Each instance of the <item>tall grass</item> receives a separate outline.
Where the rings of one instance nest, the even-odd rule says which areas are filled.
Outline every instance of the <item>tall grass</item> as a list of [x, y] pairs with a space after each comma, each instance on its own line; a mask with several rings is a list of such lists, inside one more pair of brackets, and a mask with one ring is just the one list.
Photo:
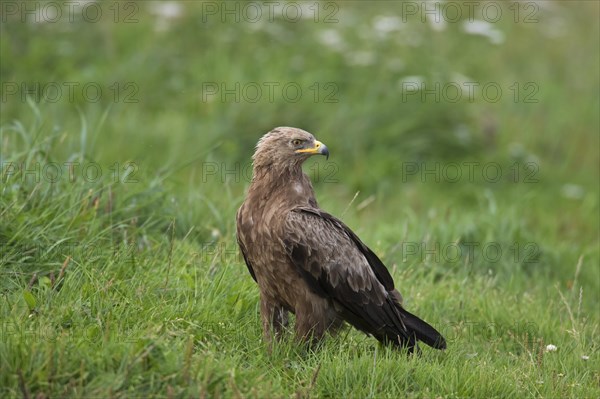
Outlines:
[[[0, 395], [7, 397], [433, 397], [599, 397], [600, 364], [597, 341], [599, 322], [598, 96], [598, 4], [541, 3], [536, 24], [513, 23], [508, 16], [492, 26], [504, 34], [503, 44], [466, 32], [461, 23], [450, 23], [441, 31], [416, 17], [402, 22], [402, 3], [339, 2], [338, 23], [276, 20], [250, 24], [207, 18], [203, 3], [177, 2], [184, 12], [168, 18], [158, 2], [138, 2], [137, 23], [114, 23], [108, 13], [94, 26], [84, 20], [32, 24], [11, 13], [0, 26], [2, 94], [0, 148]], [[426, 350], [418, 358], [378, 345], [373, 339], [349, 328], [328, 339], [313, 353], [296, 344], [291, 330], [270, 354], [261, 340], [257, 288], [247, 272], [234, 241], [234, 216], [247, 186], [250, 157], [259, 135], [278, 125], [298, 126], [310, 130], [332, 150], [330, 161], [309, 161], [304, 169], [314, 180], [320, 205], [346, 222], [387, 263], [409, 308], [436, 326], [450, 342], [445, 352]], [[402, 93], [402, 82], [455, 83], [466, 77], [481, 84], [497, 82], [506, 92], [496, 104], [480, 97], [452, 102]], [[305, 93], [297, 102], [264, 96], [256, 102], [216, 95], [202, 99], [207, 83], [235, 87], [235, 83], [297, 83]], [[53, 102], [31, 93], [10, 94], [11, 83], [34, 85], [56, 82], [98, 83], [105, 94], [94, 102], [78, 91]], [[535, 103], [523, 102], [528, 81], [536, 84]], [[481, 171], [491, 164], [503, 173], [497, 180]], [[515, 102], [510, 86], [517, 82], [521, 91]], [[325, 102], [333, 87], [337, 102]], [[463, 176], [452, 181], [457, 165]]]

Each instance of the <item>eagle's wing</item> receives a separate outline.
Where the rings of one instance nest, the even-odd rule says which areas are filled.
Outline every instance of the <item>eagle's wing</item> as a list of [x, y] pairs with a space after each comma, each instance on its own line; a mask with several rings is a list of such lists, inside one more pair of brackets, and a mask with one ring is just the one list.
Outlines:
[[344, 224], [336, 218], [316, 208], [297, 208], [288, 213], [284, 223], [282, 240], [289, 257], [313, 291], [330, 298], [348, 321], [356, 327], [373, 335], [380, 340], [413, 347], [417, 338], [434, 347], [445, 347], [442, 336], [426, 323], [402, 308], [392, 278], [387, 269], [375, 254]]
[[386, 288], [393, 289], [393, 280], [384, 266], [382, 271], [377, 265], [373, 268], [349, 232], [350, 230], [337, 219], [316, 209], [300, 208], [288, 213], [285, 221], [283, 242], [289, 257], [314, 291], [331, 298], [349, 322], [358, 328], [379, 338], [385, 338], [387, 330], [396, 332], [400, 340], [414, 346], [414, 336], [410, 336], [395, 309], [392, 298], [390, 298]]
[[240, 208], [237, 213], [236, 218], [237, 223], [236, 236], [237, 242], [239, 246], [245, 262], [250, 274], [256, 283], [257, 281], [256, 276], [252, 266], [248, 258], [248, 253], [242, 237], [243, 235], [241, 219], [241, 212], [242, 208]]

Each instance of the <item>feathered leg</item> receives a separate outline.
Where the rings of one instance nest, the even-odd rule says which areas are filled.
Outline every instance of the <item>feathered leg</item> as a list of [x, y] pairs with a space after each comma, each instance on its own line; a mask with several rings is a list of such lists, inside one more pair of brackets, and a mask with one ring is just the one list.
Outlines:
[[335, 329], [340, 327], [342, 322], [337, 317], [336, 313], [329, 304], [326, 299], [313, 295], [308, 300], [296, 303], [295, 315], [296, 313], [296, 322], [295, 326], [296, 336], [300, 341], [305, 342], [314, 347], [323, 337], [326, 332], [331, 328]]
[[289, 319], [288, 316], [288, 312], [281, 305], [261, 294], [261, 316], [263, 328], [264, 338], [270, 348], [272, 341], [273, 333], [277, 339], [281, 336], [283, 330], [288, 324]]

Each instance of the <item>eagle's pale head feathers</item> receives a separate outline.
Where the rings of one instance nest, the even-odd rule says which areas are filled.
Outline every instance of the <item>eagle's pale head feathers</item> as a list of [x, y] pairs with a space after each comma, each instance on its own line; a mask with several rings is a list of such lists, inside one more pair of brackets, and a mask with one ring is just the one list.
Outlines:
[[269, 167], [282, 170], [300, 166], [308, 158], [313, 155], [322, 155], [329, 156], [329, 152], [326, 146], [315, 138], [312, 134], [301, 129], [290, 127], [277, 127], [266, 134], [261, 138], [257, 144], [253, 159], [254, 168]]

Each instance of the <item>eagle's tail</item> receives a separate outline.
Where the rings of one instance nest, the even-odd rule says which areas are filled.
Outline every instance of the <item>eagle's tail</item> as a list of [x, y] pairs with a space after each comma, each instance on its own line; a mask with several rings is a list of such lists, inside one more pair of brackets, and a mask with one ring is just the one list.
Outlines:
[[372, 335], [381, 342], [385, 344], [389, 344], [408, 349], [408, 353], [419, 352], [417, 345], [417, 341], [422, 341], [426, 344], [436, 349], [446, 349], [446, 342], [443, 336], [433, 327], [418, 317], [407, 311], [402, 307], [398, 301], [393, 298], [389, 298], [381, 307], [372, 308], [364, 314], [369, 318], [362, 317], [353, 312], [344, 312], [342, 317], [354, 326], [368, 334]]
[[430, 346], [436, 349], [446, 349], [446, 342], [443, 336], [433, 327], [418, 317], [407, 311], [395, 300], [390, 298], [381, 308], [384, 312], [386, 320], [381, 328], [371, 332], [378, 340], [384, 343], [396, 345], [408, 349], [409, 353], [413, 353], [415, 350], [419, 353], [417, 345], [417, 341], [421, 341]]
[[413, 335], [419, 340], [436, 349], [446, 349], [446, 342], [443, 336], [435, 329], [430, 325], [418, 317], [405, 310], [405, 309], [398, 305], [395, 307], [399, 311], [403, 323], [408, 331], [409, 335]]

